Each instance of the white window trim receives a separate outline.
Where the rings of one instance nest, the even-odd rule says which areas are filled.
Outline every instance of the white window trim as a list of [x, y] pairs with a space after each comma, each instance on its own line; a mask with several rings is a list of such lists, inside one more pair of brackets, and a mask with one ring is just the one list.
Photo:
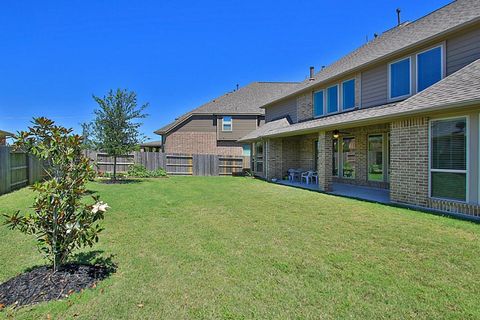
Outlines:
[[[223, 116], [222, 119], [222, 132], [232, 132], [233, 130], [233, 117], [229, 116]], [[229, 124], [227, 123], [229, 122], [225, 122], [224, 119], [226, 117], [230, 117], [231, 119], [229, 123], [230, 125], [230, 130], [225, 130], [225, 123]]]
[[[351, 111], [349, 110], [354, 110], [356, 106], [356, 98], [355, 94], [356, 86], [356, 78], [352, 78], [345, 80], [341, 82], [341, 86], [342, 90], [341, 89], [342, 101], [341, 109], [342, 111], [346, 110]], [[344, 83], [351, 81], [353, 80], [354, 82], [354, 93], [353, 91], [354, 97], [354, 104], [353, 106], [346, 109], [345, 108], [345, 102], [343, 98], [344, 91], [343, 89]]]
[[[385, 175], [386, 169], [386, 162], [385, 145], [385, 141], [386, 141], [384, 133], [373, 133], [368, 135], [367, 140], [367, 181], [376, 182], [386, 182], [386, 173]], [[368, 173], [370, 161], [370, 156], [369, 141], [370, 137], [376, 137], [379, 136], [382, 138], [382, 179], [380, 180], [370, 180], [369, 177], [369, 171]]]
[[[331, 115], [342, 112], [341, 111], [340, 98], [341, 95], [339, 83], [334, 85], [330, 86], [325, 89], [326, 92], [325, 99], [326, 104], [325, 102], [324, 108], [326, 112], [325, 114], [327, 115]], [[337, 111], [329, 112], [328, 109], [328, 89], [333, 88], [333, 87], [337, 87]]]
[[[458, 116], [447, 117], [439, 118], [433, 118], [429, 120], [428, 131], [428, 194], [429, 198], [439, 200], [456, 202], [461, 203], [468, 203], [469, 201], [470, 182], [469, 171], [469, 167], [470, 163], [469, 158], [470, 150], [469, 146], [470, 140], [470, 121], [468, 115], [460, 115]], [[437, 121], [447, 120], [454, 119], [466, 118], [466, 122], [466, 170], [444, 169], [432, 169], [431, 165], [432, 155], [432, 144], [431, 146], [432, 139], [431, 130], [432, 126], [432, 122]], [[431, 173], [433, 172], [463, 173], [466, 175], [466, 190], [465, 201], [455, 199], [441, 198], [432, 196], [432, 184]]]
[[[318, 118], [322, 117], [326, 115], [326, 102], [325, 104], [326, 91], [325, 89], [321, 89], [313, 92], [312, 96], [313, 108], [313, 116], [314, 118]], [[321, 115], [315, 115], [315, 107], [314, 102], [315, 104], [315, 99], [314, 97], [316, 93], [320, 93], [318, 92], [323, 92], [322, 96], [323, 104], [323, 111]]]
[[445, 58], [445, 48], [444, 43], [443, 43], [428, 48], [428, 49], [423, 50], [415, 54], [415, 62], [416, 60], [415, 67], [415, 83], [416, 93], [420, 92], [418, 88], [418, 57], [419, 55], [427, 52], [434, 49], [439, 48], [441, 49], [441, 80], [445, 77], [446, 73]]
[[[407, 56], [396, 60], [389, 63], [388, 66], [388, 101], [396, 101], [401, 100], [412, 95], [412, 82], [413, 84], [412, 77], [412, 58], [411, 56]], [[409, 60], [409, 68], [410, 72], [409, 83], [409, 92], [408, 94], [396, 97], [392, 97], [391, 94], [391, 66], [399, 62], [403, 61], [405, 60]]]

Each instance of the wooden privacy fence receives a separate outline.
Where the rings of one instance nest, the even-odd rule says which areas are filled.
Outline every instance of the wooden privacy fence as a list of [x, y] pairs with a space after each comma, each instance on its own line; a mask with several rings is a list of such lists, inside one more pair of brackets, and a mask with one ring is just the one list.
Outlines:
[[[240, 173], [245, 169], [250, 169], [250, 157], [246, 156], [225, 156], [206, 154], [168, 154], [157, 152], [136, 152], [122, 157], [117, 157], [117, 172], [124, 172], [128, 171], [128, 167], [133, 164], [141, 164], [149, 170], [155, 170], [161, 168], [165, 169], [169, 175], [183, 175], [206, 176], [231, 175], [236, 173]], [[113, 157], [109, 157], [104, 153], [98, 153], [94, 151], [88, 151], [87, 155], [93, 160], [96, 165], [98, 172], [113, 172]]]
[[44, 178], [45, 172], [44, 167], [42, 162], [23, 152], [19, 151], [14, 151], [13, 148], [6, 146], [0, 146], [0, 195], [20, 188], [31, 184]]

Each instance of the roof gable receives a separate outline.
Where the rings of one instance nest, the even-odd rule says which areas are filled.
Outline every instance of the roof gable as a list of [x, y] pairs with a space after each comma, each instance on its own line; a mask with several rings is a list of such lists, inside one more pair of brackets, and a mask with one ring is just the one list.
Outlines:
[[223, 114], [230, 115], [262, 115], [266, 112], [259, 107], [279, 97], [290, 89], [298, 84], [298, 82], [254, 82], [235, 91], [227, 93], [185, 114], [178, 118], [173, 122], [156, 131], [157, 134], [163, 134], [168, 132], [194, 115], [208, 114], [209, 115], [219, 115]]

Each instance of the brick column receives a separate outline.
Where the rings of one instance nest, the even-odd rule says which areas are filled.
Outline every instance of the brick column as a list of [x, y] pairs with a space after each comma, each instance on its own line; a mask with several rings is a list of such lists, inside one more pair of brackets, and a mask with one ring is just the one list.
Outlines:
[[281, 137], [276, 139], [271, 139], [267, 140], [266, 147], [266, 152], [267, 150], [266, 157], [266, 180], [270, 180], [274, 178], [281, 179], [283, 174], [282, 171], [282, 141]]
[[328, 132], [320, 132], [318, 136], [318, 144], [319, 142], [318, 151], [318, 168], [319, 188], [324, 191], [331, 191], [332, 187], [332, 168], [333, 146], [332, 135]]
[[390, 196], [392, 201], [401, 202], [421, 206], [426, 206], [428, 199], [428, 133], [428, 118], [424, 117], [418, 117], [404, 120], [395, 121], [391, 123], [391, 148], [390, 165], [391, 169], [390, 184]]

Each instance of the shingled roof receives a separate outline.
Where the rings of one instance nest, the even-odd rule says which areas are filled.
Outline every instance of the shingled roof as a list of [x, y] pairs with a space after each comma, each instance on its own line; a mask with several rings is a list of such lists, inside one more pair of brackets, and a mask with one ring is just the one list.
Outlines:
[[216, 114], [233, 115], [262, 115], [265, 113], [261, 106], [279, 97], [284, 94], [293, 87], [299, 84], [298, 82], [254, 82], [235, 91], [227, 93], [181, 116], [171, 123], [156, 131], [157, 134], [165, 134], [194, 115]]
[[5, 136], [10, 137], [14, 136], [14, 134], [6, 131], [0, 130], [0, 136]]
[[251, 132], [238, 141], [240, 142], [249, 141], [253, 141], [267, 134], [272, 131], [283, 128], [288, 127], [290, 124], [289, 120], [285, 117], [280, 119], [268, 122], [263, 125], [257, 129]]
[[[321, 130], [335, 129], [348, 126], [358, 126], [381, 120], [385, 121], [402, 116], [419, 114], [444, 109], [455, 107], [466, 107], [476, 105], [480, 105], [480, 58], [470, 64], [419, 93], [401, 102], [388, 104], [376, 107], [356, 110], [339, 114], [308, 121], [265, 130], [261, 127], [242, 139], [242, 141], [249, 140], [254, 140], [260, 137], [285, 136], [306, 133]], [[247, 139], [249, 136], [254, 138]]]
[[293, 88], [277, 99], [270, 102], [262, 107], [268, 107], [276, 102], [295, 95], [336, 78], [356, 71], [369, 65], [380, 61], [385, 60], [394, 55], [458, 29], [466, 25], [480, 21], [480, 0], [457, 0], [413, 22], [406, 22], [385, 32], [376, 38], [343, 57], [334, 63], [328, 66], [316, 74], [313, 80], [307, 79], [297, 86]]

